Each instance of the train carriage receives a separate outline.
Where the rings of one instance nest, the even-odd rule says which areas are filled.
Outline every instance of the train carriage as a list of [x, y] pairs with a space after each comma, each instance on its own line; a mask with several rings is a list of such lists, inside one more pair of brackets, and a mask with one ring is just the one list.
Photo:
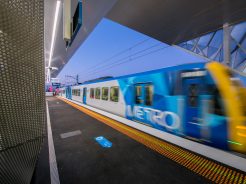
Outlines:
[[63, 87], [59, 89], [59, 96], [64, 97], [66, 97], [66, 89], [67, 88]]
[[[181, 65], [158, 70], [125, 76], [103, 80], [88, 82], [78, 86], [66, 87], [66, 97], [79, 102], [111, 113], [163, 131], [167, 132], [225, 150], [232, 150], [246, 153], [246, 120], [245, 89], [241, 84], [237, 76], [228, 68], [216, 62], [212, 62], [207, 64], [203, 63]], [[241, 79], [245, 77], [240, 76]]]

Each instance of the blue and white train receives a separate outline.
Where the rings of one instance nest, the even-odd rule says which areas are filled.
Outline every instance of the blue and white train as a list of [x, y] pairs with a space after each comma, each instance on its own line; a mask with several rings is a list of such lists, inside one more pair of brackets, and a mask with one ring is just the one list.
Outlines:
[[243, 153], [246, 153], [246, 91], [239, 78], [246, 80], [244, 77], [234, 73], [228, 68], [221, 64], [216, 62], [206, 63], [189, 64], [161, 69], [153, 71], [96, 81], [83, 83], [82, 85], [65, 87], [60, 89], [60, 95], [64, 97], [114, 114], [172, 134], [194, 140], [204, 144], [226, 150], [231, 150]]

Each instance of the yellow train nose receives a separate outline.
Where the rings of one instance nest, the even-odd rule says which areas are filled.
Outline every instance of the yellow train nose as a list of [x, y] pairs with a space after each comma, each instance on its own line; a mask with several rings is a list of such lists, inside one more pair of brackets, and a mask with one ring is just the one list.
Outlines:
[[206, 66], [211, 75], [212, 76], [223, 99], [226, 115], [228, 119], [228, 138], [227, 142], [229, 143], [229, 148], [236, 151], [246, 153], [246, 132], [245, 134], [246, 127], [246, 123], [245, 106], [246, 108], [245, 102], [246, 94], [244, 88], [242, 92], [242, 87], [238, 81], [232, 80], [233, 75], [230, 69], [224, 65], [217, 62], [209, 62]]

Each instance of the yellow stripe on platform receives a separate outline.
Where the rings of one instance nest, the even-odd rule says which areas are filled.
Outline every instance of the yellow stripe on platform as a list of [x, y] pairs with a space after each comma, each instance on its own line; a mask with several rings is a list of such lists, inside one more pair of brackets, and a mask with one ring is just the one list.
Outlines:
[[232, 168], [227, 167], [214, 161], [208, 159], [204, 157], [191, 152], [167, 142], [161, 140], [143, 132], [130, 127], [112, 119], [92, 111], [88, 109], [76, 104], [69, 101], [63, 98], [58, 98], [62, 100], [68, 104], [81, 111], [111, 127], [118, 131], [143, 144], [149, 148], [172, 160], [194, 172], [198, 174], [215, 183], [241, 183], [246, 184], [246, 177], [245, 173], [242, 173]]

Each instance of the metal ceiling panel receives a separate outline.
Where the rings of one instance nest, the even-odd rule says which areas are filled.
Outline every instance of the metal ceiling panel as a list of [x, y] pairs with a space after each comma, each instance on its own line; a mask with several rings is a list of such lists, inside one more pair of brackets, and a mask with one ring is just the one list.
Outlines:
[[193, 39], [207, 33], [218, 29], [222, 27], [224, 23], [234, 24], [246, 20], [246, 0], [156, 0], [152, 1], [148, 0], [119, 0], [107, 15], [108, 18], [123, 25], [147, 35], [168, 44], [176, 44]]

